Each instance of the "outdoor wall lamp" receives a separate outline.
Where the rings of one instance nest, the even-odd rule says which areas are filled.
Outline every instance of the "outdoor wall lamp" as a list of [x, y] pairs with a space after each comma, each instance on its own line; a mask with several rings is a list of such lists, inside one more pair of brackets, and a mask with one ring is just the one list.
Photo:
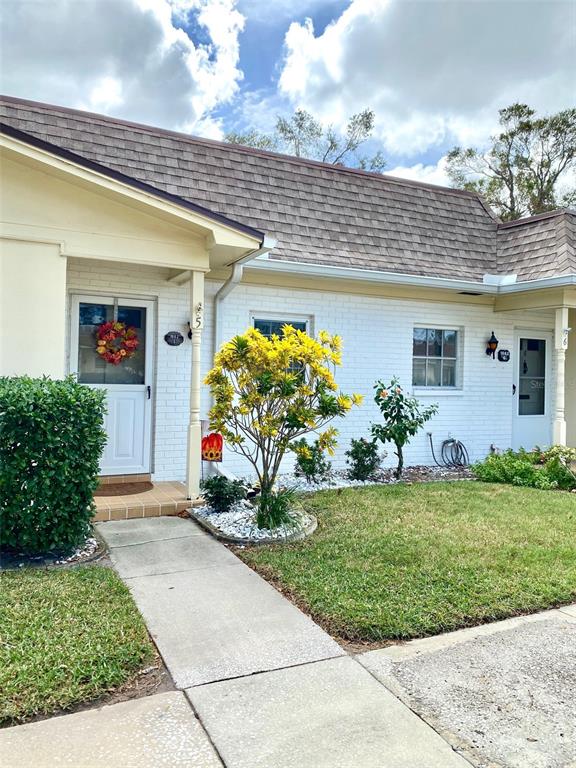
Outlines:
[[493, 330], [491, 336], [487, 343], [486, 354], [491, 355], [494, 360], [495, 358], [495, 354], [499, 344], [499, 342], [494, 333]]

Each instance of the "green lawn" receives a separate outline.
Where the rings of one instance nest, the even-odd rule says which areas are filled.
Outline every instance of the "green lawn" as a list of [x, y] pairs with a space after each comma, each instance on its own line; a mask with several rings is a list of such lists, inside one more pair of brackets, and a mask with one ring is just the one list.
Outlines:
[[0, 723], [16, 722], [38, 714], [47, 714], [108, 693], [132, 678], [140, 669], [155, 658], [155, 649], [149, 638], [143, 621], [127, 589], [111, 569], [95, 566], [85, 566], [72, 569], [10, 571], [0, 575]]
[[309, 540], [295, 544], [246, 549], [238, 553], [243, 560], [279, 585], [333, 634], [351, 640], [380, 641], [429, 635], [566, 603], [576, 600], [576, 496], [572, 494], [470, 482], [383, 486], [320, 492], [303, 498], [304, 505], [318, 516], [319, 528]]

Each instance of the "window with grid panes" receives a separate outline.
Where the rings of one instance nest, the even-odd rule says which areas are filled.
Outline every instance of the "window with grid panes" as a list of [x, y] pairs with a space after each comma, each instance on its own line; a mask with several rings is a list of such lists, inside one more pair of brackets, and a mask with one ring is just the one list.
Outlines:
[[413, 328], [413, 387], [437, 387], [456, 388], [457, 382], [458, 330], [453, 330], [426, 328]]

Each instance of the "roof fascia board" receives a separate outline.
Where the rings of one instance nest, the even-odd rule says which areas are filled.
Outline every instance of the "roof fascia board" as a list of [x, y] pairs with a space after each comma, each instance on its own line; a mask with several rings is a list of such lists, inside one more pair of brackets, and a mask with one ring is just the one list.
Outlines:
[[453, 290], [491, 295], [538, 290], [557, 287], [568, 287], [576, 284], [576, 275], [561, 276], [511, 284], [492, 285], [481, 282], [455, 279], [412, 275], [355, 268], [315, 264], [307, 262], [294, 262], [258, 257], [247, 265], [251, 269], [255, 269], [282, 273], [307, 275], [313, 277], [324, 277], [392, 284], [407, 285]]
[[246, 265], [251, 269], [293, 274], [303, 274], [313, 277], [326, 277], [380, 283], [407, 285], [464, 291], [485, 294], [494, 294], [498, 293], [497, 287], [484, 284], [480, 282], [434, 277], [429, 277], [387, 272], [357, 268], [319, 265], [306, 262], [295, 262], [258, 258]]

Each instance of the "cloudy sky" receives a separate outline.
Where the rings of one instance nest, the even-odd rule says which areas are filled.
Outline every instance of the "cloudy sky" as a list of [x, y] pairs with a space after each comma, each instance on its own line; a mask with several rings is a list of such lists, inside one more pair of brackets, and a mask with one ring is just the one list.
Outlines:
[[300, 106], [338, 127], [349, 115], [369, 106], [376, 114], [375, 149], [381, 147], [387, 159], [387, 172], [444, 183], [443, 157], [454, 144], [482, 145], [495, 127], [498, 109], [515, 101], [523, 101], [546, 113], [576, 105], [576, 0], [0, 0], [1, 26], [0, 90], [4, 93], [94, 111], [215, 138], [230, 130], [271, 129], [276, 117]]

